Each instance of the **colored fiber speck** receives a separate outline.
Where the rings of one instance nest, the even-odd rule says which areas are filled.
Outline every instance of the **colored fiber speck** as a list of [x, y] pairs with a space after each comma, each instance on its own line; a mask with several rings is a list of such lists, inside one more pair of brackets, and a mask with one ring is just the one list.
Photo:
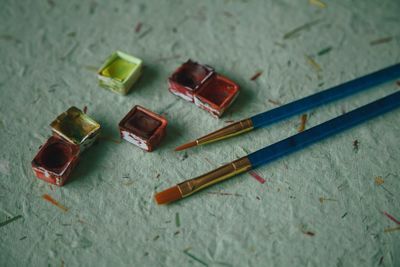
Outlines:
[[143, 24], [140, 22], [138, 22], [135, 28], [135, 33], [139, 33], [141, 29]]
[[325, 48], [321, 50], [317, 53], [319, 55], [317, 56], [321, 56], [325, 54], [326, 54], [332, 50], [332, 47], [328, 47], [326, 48]]
[[400, 230], [400, 226], [398, 227], [392, 228], [388, 228], [384, 229], [384, 232], [387, 233], [391, 232], [398, 231]]
[[321, 204], [325, 201], [338, 201], [335, 199], [333, 199], [320, 197], [319, 200]]
[[370, 45], [376, 45], [386, 43], [392, 41], [393, 37], [387, 37], [379, 39], [378, 39], [370, 42]]
[[356, 152], [358, 152], [359, 146], [359, 142], [357, 139], [353, 141], [353, 150]]
[[141, 34], [138, 36], [138, 39], [141, 39], [142, 38], [152, 31], [152, 27], [151, 26]]
[[303, 233], [309, 236], [314, 236], [315, 234], [315, 233], [310, 231], [307, 231], [303, 232]]
[[259, 182], [262, 184], [264, 184], [266, 181], [264, 178], [259, 175], [254, 171], [249, 171], [248, 173]]
[[0, 227], [2, 227], [12, 222], [21, 218], [22, 218], [22, 215], [18, 215], [5, 221], [0, 223]]
[[176, 213], [175, 215], [175, 219], [176, 227], [180, 227], [180, 220], [179, 213]]
[[199, 263], [205, 266], [208, 266], [208, 264], [203, 261], [187, 251], [187, 250], [182, 251], [188, 256]]
[[253, 81], [257, 79], [261, 76], [263, 72], [261, 71], [259, 71], [257, 72], [249, 79]]
[[298, 27], [287, 33], [283, 36], [283, 39], [289, 39], [297, 36], [301, 31], [306, 30], [310, 28], [320, 22], [320, 20], [315, 20]]
[[305, 126], [307, 121], [307, 114], [303, 114], [300, 119], [301, 122], [299, 128], [298, 127], [298, 132], [301, 132], [305, 130]]
[[309, 3], [313, 5], [317, 6], [321, 8], [326, 8], [327, 6], [326, 4], [319, 0], [309, 0]]
[[384, 257], [382, 256], [381, 256], [378, 266], [380, 266], [383, 262]]
[[274, 100], [268, 99], [268, 103], [269, 102], [273, 104], [278, 106], [282, 105], [281, 102]]
[[48, 194], [44, 194], [43, 196], [42, 194], [42, 198], [52, 204], [65, 212], [69, 211], [67, 210], [69, 209], [59, 203], [55, 200], [49, 195]]
[[377, 176], [376, 178], [375, 176], [375, 183], [376, 185], [381, 187], [388, 193], [393, 196], [393, 193], [392, 193], [387, 189], [383, 186], [384, 182], [384, 180], [381, 176]]
[[129, 186], [135, 183], [134, 182], [134, 181], [130, 181], [130, 182], [123, 183], [121, 184], [125, 186]]
[[383, 212], [384, 215], [397, 224], [399, 224], [400, 226], [400, 221], [395, 218], [391, 215], [386, 212]]
[[376, 178], [375, 176], [375, 184], [378, 185], [382, 185], [384, 182], [383, 178], [381, 176], [377, 176]]
[[305, 57], [306, 57], [307, 62], [315, 71], [320, 72], [322, 69], [318, 63], [312, 58], [311, 57], [306, 55]]

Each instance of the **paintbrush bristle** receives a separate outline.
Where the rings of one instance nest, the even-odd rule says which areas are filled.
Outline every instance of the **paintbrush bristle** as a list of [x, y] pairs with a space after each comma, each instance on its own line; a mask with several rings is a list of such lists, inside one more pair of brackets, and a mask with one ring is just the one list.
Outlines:
[[197, 142], [195, 141], [193, 141], [182, 145], [175, 148], [175, 151], [179, 151], [184, 150], [186, 149], [197, 145]]
[[167, 204], [176, 201], [182, 198], [182, 195], [178, 186], [175, 186], [155, 194], [155, 199], [158, 205]]

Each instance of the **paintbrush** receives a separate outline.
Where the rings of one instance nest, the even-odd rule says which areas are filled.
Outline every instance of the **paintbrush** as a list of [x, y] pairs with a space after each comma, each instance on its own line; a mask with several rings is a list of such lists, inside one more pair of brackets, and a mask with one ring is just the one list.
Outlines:
[[177, 151], [183, 150], [188, 148], [213, 142], [241, 134], [259, 128], [263, 127], [316, 107], [367, 89], [372, 87], [394, 79], [400, 76], [400, 63], [353, 80], [295, 101], [240, 121], [227, 126], [195, 140], [180, 146], [175, 149]]
[[301, 149], [321, 140], [352, 127], [374, 117], [382, 114], [400, 106], [400, 91], [399, 91], [340, 116], [285, 139], [218, 168], [201, 176], [185, 181], [155, 195], [155, 199], [158, 204], [166, 204], [188, 196], [200, 190], [218, 182], [225, 180], [233, 176], [247, 171], [253, 169]]

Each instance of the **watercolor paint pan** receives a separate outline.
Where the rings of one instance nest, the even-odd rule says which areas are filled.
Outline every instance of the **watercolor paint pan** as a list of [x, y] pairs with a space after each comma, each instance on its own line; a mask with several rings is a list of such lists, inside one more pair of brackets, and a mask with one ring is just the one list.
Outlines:
[[209, 112], [215, 117], [220, 117], [223, 113], [232, 103], [237, 97], [239, 92], [239, 88], [237, 84], [227, 78], [217, 74], [210, 79], [198, 90], [194, 96], [194, 101], [195, 105]]
[[214, 117], [219, 118], [230, 105], [231, 105], [238, 95], [239, 91], [239, 87], [236, 83], [225, 77], [215, 72], [213, 68], [206, 65], [202, 65], [191, 60], [190, 59], [175, 70], [168, 80], [170, 92], [186, 100], [207, 111]]
[[99, 134], [100, 130], [100, 125], [95, 121], [79, 109], [75, 107], [71, 107], [66, 111], [59, 115], [50, 125], [54, 135], [64, 139], [68, 142], [79, 146], [81, 151], [82, 152], [93, 144], [97, 138]]
[[213, 68], [209, 66], [200, 64], [189, 59], [189, 60], [181, 65], [168, 79], [170, 92], [190, 102], [194, 102], [194, 95], [195, 91], [199, 89], [207, 80], [215, 74], [215, 72]]
[[78, 145], [70, 143], [56, 136], [51, 136], [46, 142], [40, 149], [32, 161], [31, 164], [36, 177], [47, 182], [60, 186], [64, 185], [68, 179], [72, 171], [79, 161], [79, 157], [80, 149]]
[[104, 63], [99, 69], [97, 73], [99, 84], [102, 87], [110, 90], [119, 94], [125, 95], [129, 92], [133, 85], [139, 78], [142, 72], [142, 60], [133, 56], [127, 54], [119, 51], [115, 51], [112, 55], [108, 57]]
[[121, 138], [149, 152], [154, 150], [159, 144], [166, 133], [167, 120], [163, 117], [143, 107], [136, 105], [121, 121], [119, 124]]

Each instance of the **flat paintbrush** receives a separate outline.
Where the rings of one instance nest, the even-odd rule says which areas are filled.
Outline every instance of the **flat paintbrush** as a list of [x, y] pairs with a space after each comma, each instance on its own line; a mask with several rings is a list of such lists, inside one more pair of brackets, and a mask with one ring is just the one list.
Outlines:
[[400, 91], [366, 105], [316, 126], [271, 145], [232, 162], [201, 176], [188, 180], [155, 195], [155, 199], [158, 204], [166, 204], [181, 199], [215, 183], [225, 180], [233, 176], [255, 168], [308, 146], [316, 142], [352, 127], [374, 117], [382, 114], [400, 106]]
[[180, 146], [175, 149], [177, 151], [183, 150], [191, 147], [205, 144], [228, 138], [234, 136], [259, 128], [263, 127], [308, 110], [316, 107], [353, 94], [394, 79], [400, 76], [400, 63], [389, 67], [367, 75], [347, 82], [331, 88], [292, 102], [271, 110], [261, 113], [251, 117], [232, 124], [186, 144]]

